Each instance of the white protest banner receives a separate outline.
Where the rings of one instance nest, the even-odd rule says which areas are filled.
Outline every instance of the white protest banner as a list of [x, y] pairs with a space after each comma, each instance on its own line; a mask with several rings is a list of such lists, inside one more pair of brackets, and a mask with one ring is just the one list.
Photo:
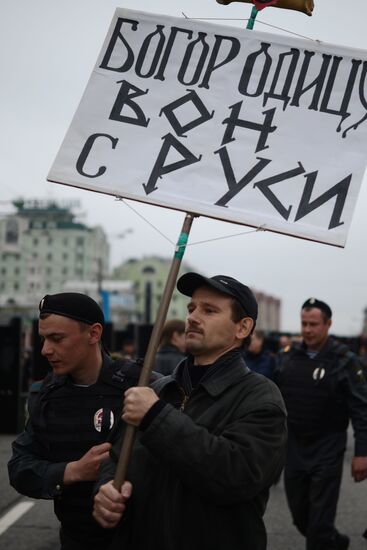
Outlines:
[[127, 198], [344, 247], [367, 160], [367, 99], [366, 94], [367, 52], [343, 47], [208, 23], [123, 9], [117, 9], [90, 80], [48, 177], [51, 181]]

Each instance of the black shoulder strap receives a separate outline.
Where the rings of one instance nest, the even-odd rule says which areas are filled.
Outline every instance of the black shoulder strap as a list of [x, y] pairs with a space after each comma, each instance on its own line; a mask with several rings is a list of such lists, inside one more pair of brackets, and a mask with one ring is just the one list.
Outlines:
[[367, 371], [363, 364], [358, 356], [349, 350], [344, 354], [344, 355], [338, 366], [338, 370], [342, 370], [350, 361], [350, 368], [353, 369], [353, 375], [355, 380], [359, 383], [366, 383], [367, 375]]
[[[120, 382], [122, 386], [129, 387], [136, 386], [138, 383], [143, 365], [143, 359], [139, 359], [133, 360], [123, 360], [119, 359], [113, 363], [114, 375], [113, 373], [112, 379], [116, 382]], [[150, 381], [151, 383], [164, 377], [159, 373], [152, 371]]]
[[120, 359], [113, 362], [112, 365], [113, 372], [112, 379], [113, 381], [121, 384], [121, 386], [126, 387], [136, 386], [138, 382], [140, 376], [142, 365], [142, 361], [140, 360], [133, 361], [131, 360]]

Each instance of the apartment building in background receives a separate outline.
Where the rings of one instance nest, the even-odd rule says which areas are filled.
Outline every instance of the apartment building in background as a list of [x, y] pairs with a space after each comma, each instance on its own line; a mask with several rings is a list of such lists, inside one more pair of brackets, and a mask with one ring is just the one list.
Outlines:
[[0, 219], [0, 307], [10, 306], [31, 307], [38, 303], [43, 294], [60, 292], [68, 280], [82, 280], [97, 281], [108, 271], [109, 253], [109, 246], [105, 232], [101, 227], [89, 227], [77, 220], [72, 211], [73, 204], [44, 200], [14, 201], [15, 212]]

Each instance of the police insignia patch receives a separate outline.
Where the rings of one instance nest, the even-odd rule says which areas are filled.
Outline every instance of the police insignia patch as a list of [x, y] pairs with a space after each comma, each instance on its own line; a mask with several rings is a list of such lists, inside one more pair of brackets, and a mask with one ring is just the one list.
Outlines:
[[[105, 412], [103, 408], [99, 408], [94, 415], [94, 427], [96, 431], [101, 432], [102, 426], [103, 416]], [[110, 414], [109, 425], [109, 429], [111, 429], [114, 423], [114, 416], [113, 412], [109, 409]]]
[[325, 374], [325, 369], [323, 368], [319, 368], [314, 369], [312, 376], [314, 380], [320, 380], [324, 378]]

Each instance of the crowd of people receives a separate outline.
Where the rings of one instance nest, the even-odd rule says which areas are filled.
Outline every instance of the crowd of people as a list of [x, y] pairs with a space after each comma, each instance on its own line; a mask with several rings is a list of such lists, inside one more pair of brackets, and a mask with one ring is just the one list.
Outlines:
[[[188, 272], [177, 280], [177, 289], [188, 298], [186, 321], [173, 319], [165, 324], [149, 386], [138, 385], [142, 361], [135, 358], [133, 348], [112, 360], [102, 343], [104, 320], [100, 306], [85, 294], [69, 293], [46, 295], [39, 304], [39, 329], [43, 353], [52, 370], [44, 380], [31, 386], [28, 399], [29, 417], [24, 431], [14, 440], [8, 468], [11, 485], [23, 495], [52, 500], [60, 526], [60, 550], [143, 550], [209, 550], [227, 548], [234, 550], [266, 550], [267, 538], [263, 517], [272, 485], [283, 475], [286, 497], [293, 522], [305, 540], [305, 550], [347, 550], [350, 538], [337, 530], [335, 523], [349, 421], [353, 426], [355, 443], [351, 474], [357, 483], [367, 479], [367, 400], [366, 363], [344, 344], [331, 337], [332, 309], [324, 301], [309, 297], [300, 308], [301, 334], [295, 340], [284, 334], [276, 351], [268, 349], [264, 332], [256, 329], [258, 310], [256, 298], [248, 286], [226, 275], [208, 277]], [[128, 426], [136, 430], [125, 478], [120, 484], [117, 473], [121, 446]]]

